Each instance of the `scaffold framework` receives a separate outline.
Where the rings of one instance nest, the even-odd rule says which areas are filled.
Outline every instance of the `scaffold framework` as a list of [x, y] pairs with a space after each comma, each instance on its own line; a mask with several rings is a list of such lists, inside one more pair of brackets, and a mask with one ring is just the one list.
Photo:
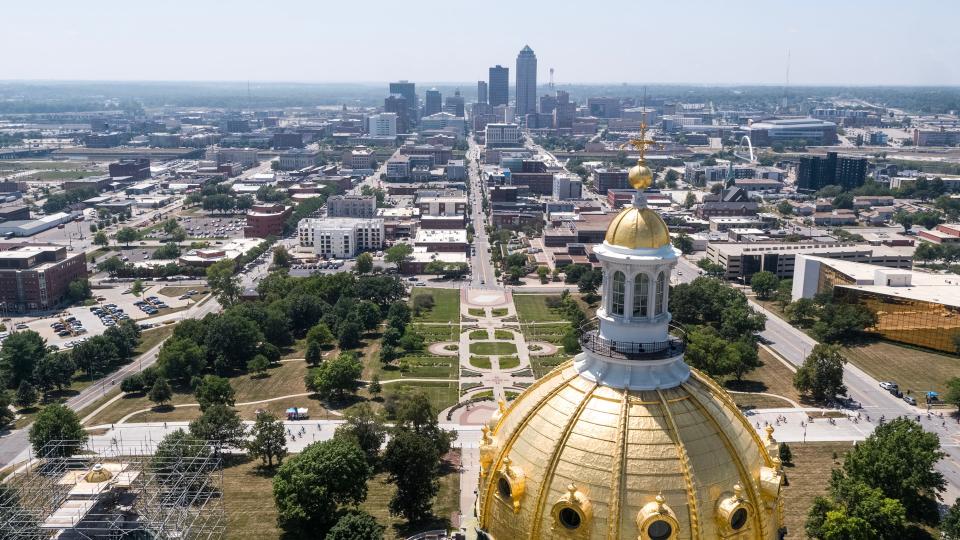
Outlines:
[[50, 442], [21, 465], [0, 484], [0, 538], [15, 540], [37, 540], [55, 538], [62, 540], [112, 539], [217, 540], [225, 537], [226, 524], [223, 499], [221, 456], [206, 442], [184, 437], [170, 437], [158, 445], [155, 441], [131, 442], [114, 440], [108, 445], [97, 445], [67, 440]]

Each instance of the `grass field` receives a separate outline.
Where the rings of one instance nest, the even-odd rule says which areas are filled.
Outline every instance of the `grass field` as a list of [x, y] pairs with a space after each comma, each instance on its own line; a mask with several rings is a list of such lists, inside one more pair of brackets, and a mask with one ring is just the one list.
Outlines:
[[435, 303], [433, 308], [421, 312], [419, 316], [414, 317], [415, 322], [444, 322], [459, 321], [459, 309], [460, 291], [457, 289], [433, 288], [415, 288], [411, 293], [411, 307], [416, 298], [420, 296], [431, 295]]
[[[793, 372], [780, 361], [765, 349], [761, 347], [759, 351], [759, 356], [764, 365], [757, 369], [745, 375], [742, 381], [729, 380], [724, 383], [724, 387], [730, 390], [745, 392], [760, 392], [773, 394], [787, 398], [796, 402], [800, 402], [800, 395], [793, 386]], [[732, 394], [738, 405], [745, 408], [768, 408], [791, 407], [790, 402], [770, 396], [756, 395]]]
[[538, 379], [544, 376], [551, 371], [557, 366], [565, 362], [570, 359], [570, 356], [561, 353], [553, 356], [530, 356], [531, 367], [533, 371], [534, 377]]
[[483, 308], [468, 308], [468, 311], [469, 315], [476, 317], [481, 317], [485, 316], [485, 309]]
[[392, 393], [397, 394], [418, 391], [424, 392], [428, 397], [435, 411], [441, 411], [455, 404], [458, 400], [458, 383], [454, 382], [405, 382], [393, 383], [384, 385], [383, 390], [384, 394]]
[[478, 356], [471, 356], [469, 361], [471, 366], [481, 369], [491, 369], [492, 363], [490, 357]]
[[515, 294], [513, 298], [518, 317], [521, 323], [534, 322], [547, 322], [560, 321], [564, 320], [563, 316], [556, 310], [548, 308], [546, 304], [546, 299], [554, 295], [520, 294]]
[[931, 390], [943, 394], [945, 390], [945, 382], [951, 378], [960, 375], [960, 358], [940, 354], [930, 351], [903, 346], [888, 342], [879, 341], [862, 346], [844, 348], [846, 359], [881, 382], [887, 380], [898, 383], [901, 391], [911, 390], [912, 394], [919, 395]]
[[521, 329], [527, 341], [544, 341], [556, 345], [560, 344], [564, 335], [566, 334], [570, 327], [569, 322], [560, 322], [562, 323], [540, 324], [527, 324], [522, 326]]
[[[224, 503], [227, 521], [227, 537], [233, 539], [272, 540], [281, 538], [282, 534], [276, 523], [277, 512], [272, 494], [272, 483], [273, 471], [259, 468], [259, 460], [230, 459], [223, 472]], [[386, 482], [386, 475], [380, 474], [369, 480], [367, 500], [361, 505], [362, 509], [372, 514], [386, 529], [384, 537], [388, 539], [405, 538], [408, 532], [403, 521], [388, 514], [388, 503], [394, 492], [394, 486]], [[432, 525], [445, 527], [453, 513], [457, 511], [459, 498], [459, 475], [453, 465], [444, 468], [445, 473], [440, 479], [440, 489], [434, 501], [434, 513], [437, 519]]]
[[448, 341], [455, 341], [459, 340], [460, 328], [459, 324], [455, 323], [451, 325], [435, 325], [417, 324], [409, 325], [415, 332], [423, 336], [427, 344]]
[[457, 358], [448, 356], [405, 356], [396, 361], [396, 365], [384, 366], [381, 372], [381, 380], [388, 380], [402, 378], [436, 378], [447, 379], [456, 378]]
[[508, 308], [494, 308], [491, 312], [492, 316], [497, 317], [501, 317], [506, 316], [508, 312]]
[[[833, 468], [838, 468], [845, 452], [851, 448], [851, 442], [815, 442], [806, 444], [792, 443], [790, 445], [794, 466], [785, 466], [784, 468], [789, 484], [783, 488], [785, 515], [785, 523], [790, 538], [805, 538], [804, 523], [814, 498], [827, 493], [827, 485]], [[839, 457], [836, 461], [832, 458], [834, 453]]]
[[484, 340], [489, 338], [488, 331], [486, 330], [474, 330], [469, 333], [469, 338], [472, 340]]
[[514, 339], [513, 333], [509, 331], [500, 329], [496, 329], [494, 337], [498, 340], [510, 340]]
[[513, 369], [519, 366], [520, 362], [518, 357], [513, 356], [507, 357], [500, 357], [498, 361], [500, 369], [504, 370]]
[[478, 342], [470, 344], [470, 350], [471, 354], [486, 355], [493, 355], [516, 354], [517, 352], [516, 346], [512, 343], [502, 342]]
[[141, 338], [139, 343], [134, 352], [134, 356], [140, 355], [149, 350], [156, 345], [170, 337], [174, 331], [176, 324], [170, 324], [147, 330], [141, 332]]

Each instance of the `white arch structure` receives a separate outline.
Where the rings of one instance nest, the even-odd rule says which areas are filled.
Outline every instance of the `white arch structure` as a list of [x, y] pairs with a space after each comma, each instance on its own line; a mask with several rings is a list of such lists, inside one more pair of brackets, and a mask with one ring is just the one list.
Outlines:
[[[752, 142], [749, 136], [744, 135], [738, 144], [734, 152], [735, 156], [751, 163], [756, 163], [756, 157], [752, 146]], [[746, 141], [748, 153], [744, 155], [744, 141]]]

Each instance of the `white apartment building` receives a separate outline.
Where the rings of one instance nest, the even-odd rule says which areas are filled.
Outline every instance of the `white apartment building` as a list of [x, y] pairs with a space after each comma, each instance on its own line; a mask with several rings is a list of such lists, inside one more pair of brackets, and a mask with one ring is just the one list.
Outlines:
[[578, 199], [582, 199], [582, 181], [579, 177], [575, 178], [573, 176], [565, 174], [555, 174], [553, 180], [553, 188], [552, 193], [553, 197], [559, 200]]
[[420, 118], [420, 125], [422, 130], [447, 130], [457, 133], [460, 137], [465, 133], [466, 121], [464, 117], [459, 117], [449, 113], [441, 112]]
[[488, 147], [495, 146], [515, 146], [520, 144], [521, 140], [521, 133], [517, 124], [509, 123], [488, 123], [485, 129], [485, 143]]
[[396, 137], [397, 133], [397, 113], [389, 112], [385, 112], [372, 115], [368, 117], [368, 132], [371, 137]]
[[301, 220], [298, 226], [298, 234], [301, 247], [310, 247], [319, 256], [339, 258], [348, 258], [356, 256], [359, 252], [377, 250], [382, 249], [384, 236], [384, 219], [348, 218], [312, 218]]

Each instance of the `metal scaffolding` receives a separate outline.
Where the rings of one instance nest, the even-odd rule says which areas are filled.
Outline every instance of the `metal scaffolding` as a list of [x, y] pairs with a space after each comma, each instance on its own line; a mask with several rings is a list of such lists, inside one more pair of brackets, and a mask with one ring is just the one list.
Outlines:
[[15, 470], [0, 486], [0, 538], [15, 540], [80, 540], [109, 539], [218, 540], [225, 537], [226, 522], [223, 502], [221, 457], [209, 444], [188, 438], [169, 438], [159, 445], [154, 441], [132, 442], [115, 440], [106, 446], [67, 440], [51, 442]]

